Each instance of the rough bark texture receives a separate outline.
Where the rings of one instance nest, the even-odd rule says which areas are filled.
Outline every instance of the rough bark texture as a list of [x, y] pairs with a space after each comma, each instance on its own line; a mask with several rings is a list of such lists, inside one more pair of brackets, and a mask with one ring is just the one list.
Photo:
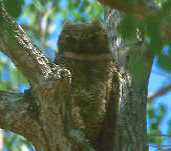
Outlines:
[[34, 99], [32, 97], [31, 99], [29, 92], [27, 92], [24, 94], [19, 93], [5, 92], [1, 91], [0, 94], [0, 113], [1, 111], [0, 118], [0, 124], [3, 129], [12, 131], [21, 135], [22, 135], [34, 144], [37, 149], [38, 147], [41, 151], [43, 148], [46, 149], [46, 141], [44, 138], [43, 131], [37, 120], [37, 109], [34, 103], [30, 101]]
[[114, 57], [120, 68], [121, 73], [123, 74], [123, 78], [121, 84], [122, 90], [120, 93], [120, 100], [119, 111], [117, 121], [117, 134], [116, 141], [114, 146], [116, 151], [135, 151], [133, 150], [143, 151], [147, 150], [146, 135], [146, 110], [147, 96], [148, 80], [151, 67], [152, 63], [152, 56], [148, 56], [149, 51], [147, 47], [143, 42], [139, 43], [137, 37], [134, 37], [130, 40], [122, 39], [118, 33], [117, 28], [123, 16], [124, 15], [115, 10], [107, 9], [106, 14], [107, 21], [106, 23], [108, 31], [109, 40], [110, 40], [111, 47]]
[[59, 53], [56, 61], [58, 65], [49, 62], [37, 47], [33, 45], [21, 28], [5, 11], [3, 5], [2, 0], [0, 0], [0, 47], [12, 60], [27, 78], [31, 84], [31, 89], [23, 94], [19, 94], [3, 92], [0, 93], [0, 113], [1, 111], [0, 124], [1, 128], [7, 129], [19, 133], [32, 141], [38, 151], [146, 151], [146, 106], [147, 86], [151, 63], [152, 56], [146, 58], [147, 48], [143, 43], [140, 46], [135, 36], [129, 41], [121, 38], [117, 31], [122, 16], [117, 10], [108, 10], [106, 14], [106, 22], [107, 32], [99, 23], [85, 24], [73, 24], [69, 23], [65, 24], [59, 43]]
[[48, 59], [44, 56], [38, 48], [33, 45], [31, 41], [23, 30], [19, 25], [17, 25], [13, 18], [8, 15], [3, 6], [3, 4], [0, 0], [0, 47], [2, 51], [10, 57], [18, 68], [18, 69], [22, 71], [25, 76], [26, 76], [31, 84], [35, 86], [37, 83], [41, 83], [44, 80], [48, 79], [49, 77], [52, 73], [51, 68], [50, 68]]
[[73, 128], [78, 129], [85, 134], [85, 137], [93, 147], [97, 150], [112, 150], [112, 146], [114, 139], [114, 131], [117, 106], [118, 102], [119, 74], [112, 58], [112, 55], [109, 49], [107, 38], [107, 34], [105, 30], [101, 27], [100, 23], [95, 22], [91, 24], [65, 24], [64, 29], [61, 35], [59, 42], [59, 55], [57, 59], [57, 63], [61, 65], [63, 64], [66, 68], [70, 70], [73, 77], [71, 86], [72, 100], [70, 108], [70, 120], [72, 125], [69, 131]]

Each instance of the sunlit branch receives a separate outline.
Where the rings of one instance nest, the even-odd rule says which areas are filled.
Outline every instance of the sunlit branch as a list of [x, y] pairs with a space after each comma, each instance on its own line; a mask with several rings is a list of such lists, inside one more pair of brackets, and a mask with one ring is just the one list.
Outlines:
[[37, 47], [32, 44], [32, 42], [20, 26], [16, 23], [14, 19], [8, 15], [3, 6], [3, 4], [1, 0], [0, 3], [0, 48], [3, 52], [9, 56], [18, 68], [18, 69], [22, 71], [32, 85], [35, 83], [40, 83], [40, 81], [45, 79], [48, 78], [49, 74], [51, 73], [51, 69], [49, 65], [49, 61], [48, 60]]

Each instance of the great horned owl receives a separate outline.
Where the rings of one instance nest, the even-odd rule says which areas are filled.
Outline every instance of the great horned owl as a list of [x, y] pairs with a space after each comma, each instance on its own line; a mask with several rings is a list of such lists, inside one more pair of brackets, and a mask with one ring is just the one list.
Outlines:
[[[64, 24], [63, 30], [59, 39], [59, 50], [58, 55], [56, 59], [57, 64], [63, 65], [71, 71], [72, 77], [72, 85], [71, 83], [72, 91], [72, 99], [70, 115], [71, 115], [73, 128], [78, 128], [82, 129], [85, 133], [87, 138], [95, 145], [102, 140], [99, 139], [100, 135], [104, 135], [102, 130], [108, 125], [110, 130], [109, 120], [113, 124], [114, 119], [113, 115], [109, 115], [115, 113], [116, 104], [114, 99], [112, 82], [114, 73], [117, 72], [109, 48], [108, 43], [107, 34], [105, 30], [100, 23], [96, 22], [92, 23], [68, 23]], [[112, 112], [107, 111], [110, 109]], [[109, 116], [106, 118], [107, 114]]]

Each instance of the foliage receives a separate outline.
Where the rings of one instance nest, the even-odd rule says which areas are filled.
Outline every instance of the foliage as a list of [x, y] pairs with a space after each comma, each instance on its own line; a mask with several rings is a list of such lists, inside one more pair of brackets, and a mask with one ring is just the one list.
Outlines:
[[[33, 40], [36, 45], [44, 50], [45, 56], [46, 54], [48, 58], [53, 60], [54, 55], [56, 48], [56, 43], [59, 33], [61, 29], [60, 25], [61, 26], [65, 20], [80, 21], [89, 21], [96, 18], [101, 19], [103, 14], [103, 9], [101, 5], [94, 0], [68, 0], [70, 1], [64, 0], [22, 0], [5, 0], [5, 6], [8, 12], [11, 16], [15, 17], [19, 24], [20, 24]], [[27, 80], [23, 76], [15, 67], [9, 58], [4, 55], [5, 54], [0, 53], [0, 73], [1, 81], [0, 90], [20, 91], [24, 92], [23, 91], [29, 87]], [[28, 143], [28, 142], [20, 136], [12, 133], [7, 132], [4, 134], [5, 138], [4, 144], [5, 143], [4, 149], [7, 150], [21, 151], [23, 145], [29, 147], [30, 151], [34, 149]]]
[[[89, 21], [96, 18], [102, 19], [103, 13], [103, 9], [101, 5], [97, 1], [93, 0], [79, 0], [79, 2], [74, 0], [67, 1], [65, 0], [55, 1], [57, 0], [15, 0], [5, 0], [5, 5], [7, 10], [9, 14], [16, 18], [18, 22], [27, 32], [37, 46], [43, 49], [45, 54], [49, 59], [53, 59], [56, 48], [56, 43], [60, 30], [61, 30], [61, 26], [65, 20], [80, 21]], [[1, 83], [5, 83], [0, 86], [1, 90], [11, 89], [12, 90], [18, 90], [22, 91], [24, 89], [29, 87], [27, 82], [21, 74], [19, 73], [11, 62], [12, 61], [0, 52], [0, 66]]]
[[4, 2], [6, 10], [7, 10], [10, 15], [16, 18], [21, 14], [22, 6], [24, 4], [24, 0], [11, 0], [13, 1], [9, 0], [5, 0]]
[[156, 144], [160, 145], [162, 142], [162, 141], [161, 137], [158, 137], [157, 139], [153, 136], [157, 135], [160, 136], [161, 134], [161, 132], [159, 126], [161, 123], [165, 114], [166, 114], [166, 110], [164, 105], [162, 104], [158, 107], [155, 109], [152, 103], [149, 103], [148, 106], [148, 119], [150, 119], [149, 128], [148, 130], [150, 131], [149, 141], [147, 141], [151, 144], [154, 143], [152, 144]]
[[5, 138], [4, 140], [4, 144], [5, 144], [4, 148], [6, 151], [10, 150], [8, 151], [22, 151], [23, 148], [29, 148], [26, 150], [30, 151], [34, 151], [34, 147], [32, 146], [30, 142], [23, 137], [14, 133], [10, 132], [11, 131], [7, 131], [5, 132], [4, 133]]
[[[61, 29], [62, 25], [65, 20], [80, 21], [86, 22], [94, 19], [98, 19], [103, 20], [103, 15], [104, 11], [102, 6], [98, 2], [94, 0], [29, 0], [5, 0], [5, 6], [10, 15], [16, 18], [16, 19], [27, 32], [37, 46], [43, 49], [45, 54], [48, 58], [53, 60], [56, 49], [56, 42]], [[137, 28], [144, 34], [144, 38], [146, 41], [150, 51], [156, 55], [158, 59], [158, 63], [160, 67], [168, 72], [171, 72], [170, 59], [171, 61], [170, 39], [164, 41], [162, 37], [162, 32], [167, 28], [160, 26], [161, 22], [165, 22], [170, 21], [171, 17], [169, 16], [165, 21], [165, 18], [171, 10], [171, 0], [155, 0], [156, 3], [161, 9], [160, 13], [157, 16], [149, 17], [148, 16], [143, 19], [137, 16], [128, 14], [124, 17], [119, 28], [119, 30], [123, 38], [128, 39], [136, 36]], [[29, 86], [26, 80], [18, 70], [14, 66], [9, 59], [2, 54], [0, 54], [0, 73], [1, 81], [0, 90], [15, 90], [24, 91], [24, 89], [29, 87]], [[149, 104], [148, 109], [148, 118], [151, 123], [148, 128], [150, 133], [155, 134], [160, 134], [158, 128], [165, 114], [165, 107], [161, 105], [159, 109], [154, 109], [152, 104]], [[163, 140], [160, 138], [149, 138], [150, 142], [157, 144], [161, 144]], [[144, 0], [122, 0], [130, 5], [134, 5]], [[6, 137], [6, 143], [10, 146], [12, 137]], [[167, 44], [167, 51], [164, 49]], [[21, 149], [16, 149], [18, 151]], [[7, 139], [11, 139], [10, 141]]]
[[[167, 0], [162, 1], [160, 0], [156, 0], [156, 3], [161, 7], [159, 12], [155, 15], [149, 16], [144, 16], [146, 17], [142, 18], [139, 16], [132, 15], [130, 14], [126, 14], [121, 23], [121, 25], [119, 28], [119, 30], [123, 38], [126, 39], [136, 36], [136, 32], [138, 28], [144, 35], [145, 42], [147, 43], [150, 52], [154, 53], [157, 57], [159, 66], [168, 72], [170, 72], [171, 68], [169, 64], [169, 61], [171, 57], [170, 51], [170, 43], [171, 45], [170, 36], [167, 40], [166, 36], [164, 40], [164, 36], [168, 35], [169, 37], [170, 33], [169, 28], [169, 23], [171, 19], [170, 13], [171, 9], [171, 1]], [[167, 54], [163, 54], [163, 49], [165, 45], [169, 45], [169, 49]], [[133, 7], [135, 2], [140, 2], [141, 0], [132, 0], [130, 1], [132, 5]], [[128, 0], [124, 0], [122, 1], [126, 1]]]

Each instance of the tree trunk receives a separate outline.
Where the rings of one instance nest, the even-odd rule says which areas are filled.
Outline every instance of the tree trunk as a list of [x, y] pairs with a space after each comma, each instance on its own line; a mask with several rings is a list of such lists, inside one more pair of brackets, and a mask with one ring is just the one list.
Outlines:
[[147, 134], [146, 131], [146, 109], [147, 99], [148, 81], [150, 73], [152, 62], [153, 56], [148, 53], [150, 53], [147, 47], [143, 41], [139, 42], [139, 40], [136, 36], [131, 39], [122, 39], [117, 30], [118, 27], [124, 15], [118, 11], [109, 9], [106, 9], [106, 23], [107, 27], [110, 46], [114, 57], [117, 63], [120, 68], [120, 71], [123, 76], [120, 84], [121, 86], [119, 105], [119, 110], [117, 118], [117, 124], [115, 144], [115, 149], [113, 150], [120, 151], [133, 151], [137, 150], [139, 151], [143, 151], [147, 150], [148, 143], [146, 141]]
[[147, 150], [146, 141], [146, 103], [148, 79], [151, 67], [152, 56], [147, 58], [147, 48], [144, 43], [139, 44], [136, 36], [131, 40], [122, 39], [117, 31], [122, 16], [117, 10], [107, 10], [106, 15], [106, 30], [97, 22], [89, 24], [67, 23], [65, 25], [59, 41], [59, 53], [56, 60], [57, 65], [49, 62], [44, 56], [39, 49], [34, 46], [21, 28], [6, 12], [1, 1], [0, 2], [0, 49], [8, 55], [28, 79], [31, 85], [31, 89], [22, 94], [1, 92], [0, 107], [0, 122], [1, 128], [7, 129], [20, 134], [32, 141], [38, 151], [143, 151]]

